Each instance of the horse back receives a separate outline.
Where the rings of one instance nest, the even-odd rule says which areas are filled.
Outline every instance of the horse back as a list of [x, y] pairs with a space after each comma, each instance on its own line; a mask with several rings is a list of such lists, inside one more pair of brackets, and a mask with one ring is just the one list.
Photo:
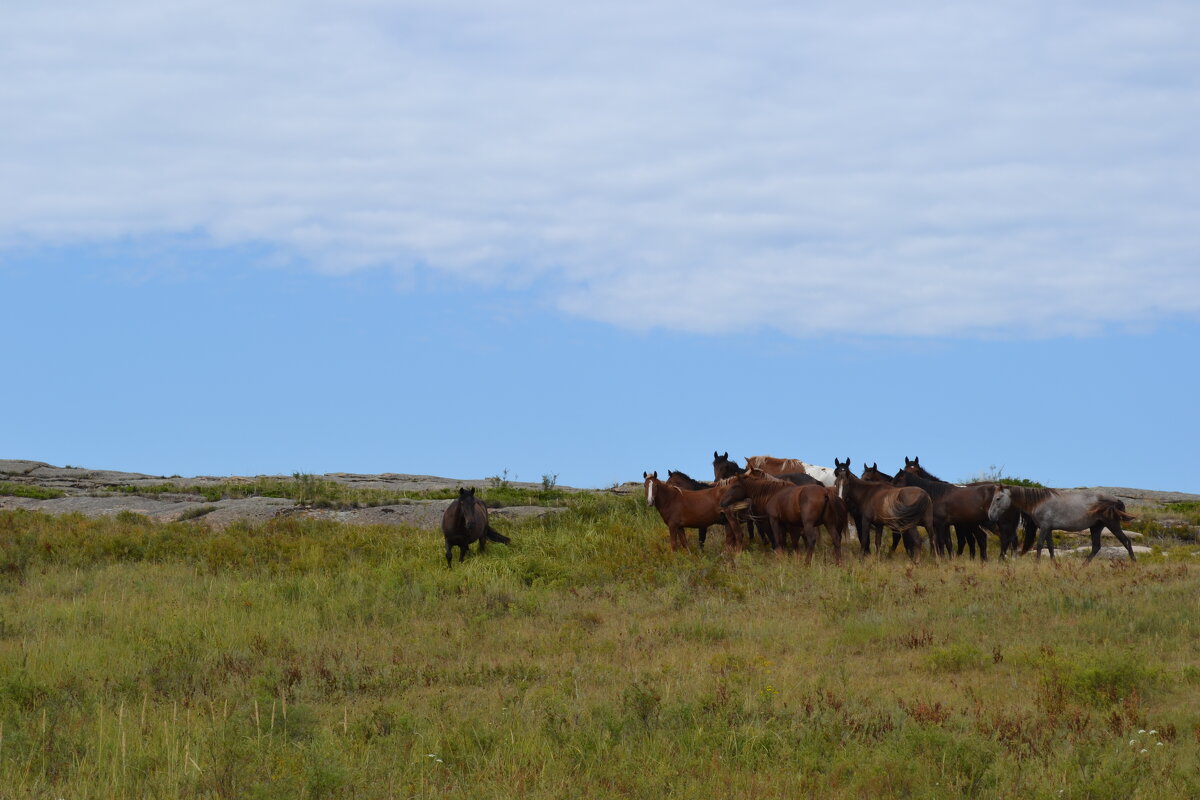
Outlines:
[[769, 474], [777, 476], [786, 473], [804, 472], [806, 467], [805, 462], [794, 459], [777, 458], [772, 456], [753, 456], [746, 459], [747, 467], [754, 467], [760, 469]]

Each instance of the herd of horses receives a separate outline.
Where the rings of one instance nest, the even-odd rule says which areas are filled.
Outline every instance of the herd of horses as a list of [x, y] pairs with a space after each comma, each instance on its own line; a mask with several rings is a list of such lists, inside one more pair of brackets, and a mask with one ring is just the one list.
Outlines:
[[[657, 509], [668, 529], [672, 549], [689, 549], [685, 529], [698, 529], [701, 549], [710, 526], [724, 526], [726, 548], [738, 552], [758, 535], [770, 549], [797, 551], [803, 540], [806, 562], [813, 558], [821, 527], [826, 528], [835, 560], [841, 561], [841, 542], [853, 521], [863, 556], [871, 553], [870, 533], [874, 531], [875, 551], [881, 553], [884, 527], [892, 530], [892, 552], [902, 541], [910, 558], [916, 559], [923, 548], [918, 529], [924, 527], [933, 556], [961, 555], [965, 551], [986, 561], [989, 531], [998, 534], [1001, 558], [1017, 553], [1018, 528], [1023, 528], [1022, 556], [1036, 543], [1039, 557], [1044, 546], [1054, 558], [1053, 530], [1091, 531], [1090, 561], [1100, 549], [1101, 532], [1107, 527], [1135, 560], [1132, 543], [1120, 524], [1132, 518], [1119, 498], [1095, 490], [1033, 488], [986, 481], [962, 485], [941, 480], [924, 469], [917, 458], [905, 460], [905, 467], [891, 477], [872, 464], [856, 476], [851, 470], [849, 457], [832, 468], [768, 456], [749, 457], [744, 468], [724, 454], [713, 453], [714, 481], [698, 481], [681, 472], [669, 471], [667, 481], [659, 480], [657, 472], [643, 473], [646, 503]], [[952, 547], [951, 528], [957, 540], [957, 551]]]

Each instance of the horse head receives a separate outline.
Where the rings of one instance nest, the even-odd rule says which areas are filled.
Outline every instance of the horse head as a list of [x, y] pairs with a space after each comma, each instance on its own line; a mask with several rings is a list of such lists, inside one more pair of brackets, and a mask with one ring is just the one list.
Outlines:
[[655, 484], [659, 483], [657, 472], [647, 473], [643, 471], [644, 482], [644, 486], [646, 490], [646, 499], [647, 505], [654, 505]]
[[848, 479], [852, 474], [850, 470], [850, 461], [849, 457], [843, 462], [839, 461], [835, 456], [835, 466], [834, 471], [835, 481], [834, 486], [836, 487], [838, 497], [844, 499], [845, 497], [845, 485]]
[[993, 522], [998, 521], [1008, 510], [1012, 505], [1012, 493], [1011, 489], [998, 483], [988, 510], [988, 517]]
[[860, 477], [864, 480], [879, 482], [892, 483], [893, 479], [881, 471], [878, 466], [876, 461], [871, 466], [864, 466]]
[[736, 462], [730, 460], [728, 450], [723, 454], [719, 454], [714, 451], [713, 467], [715, 480], [721, 480], [725, 478], [732, 477], [740, 470]]

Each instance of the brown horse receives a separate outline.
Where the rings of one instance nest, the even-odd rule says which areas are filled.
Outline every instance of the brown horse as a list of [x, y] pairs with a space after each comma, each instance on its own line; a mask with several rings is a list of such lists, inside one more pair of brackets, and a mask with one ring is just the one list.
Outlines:
[[656, 508], [668, 528], [672, 550], [689, 549], [684, 528], [695, 528], [699, 530], [702, 547], [709, 526], [724, 523], [726, 530], [726, 549], [742, 550], [741, 531], [734, 514], [725, 514], [720, 505], [720, 496], [727, 487], [718, 483], [711, 488], [693, 491], [682, 489], [659, 480], [656, 471], [652, 473], [643, 473], [647, 504]]
[[778, 550], [787, 544], [793, 551], [799, 548], [800, 535], [804, 537], [806, 549], [806, 562], [811, 562], [819, 533], [819, 525], [825, 524], [830, 535], [836, 560], [841, 561], [841, 536], [845, 529], [845, 515], [830, 510], [831, 498], [824, 486], [816, 485], [799, 486], [752, 469], [732, 481], [721, 499], [721, 505], [727, 507], [748, 499], [755, 510], [765, 514], [769, 520], [773, 548]]
[[[938, 550], [948, 556], [952, 554], [950, 532], [953, 525], [958, 541], [957, 555], [962, 555], [964, 549], [969, 543], [971, 556], [974, 557], [977, 543], [981, 560], [987, 561], [987, 535], [984, 529], [994, 527], [988, 516], [988, 511], [996, 489], [996, 484], [986, 483], [961, 486], [942, 481], [930, 480], [913, 471], [901, 469], [895, 477], [894, 485], [899, 487], [913, 486], [926, 490], [933, 502], [933, 516]], [[1012, 541], [1015, 545], [1015, 530], [1019, 517], [1015, 511], [1008, 514], [1005, 526], [1012, 529]], [[1001, 537], [1002, 544], [1006, 539], [1002, 532]]]
[[714, 451], [713, 470], [714, 468], [714, 479], [718, 481], [725, 479], [734, 477], [743, 471], [736, 461], [730, 459], [727, 451], [722, 455]]
[[920, 540], [916, 529], [918, 525], [924, 526], [932, 542], [934, 535], [931, 498], [924, 490], [912, 487], [897, 488], [886, 484], [861, 480], [851, 472], [849, 458], [844, 463], [835, 459], [836, 489], [856, 522], [864, 555], [869, 552], [869, 528], [876, 527], [876, 551], [880, 549], [882, 542], [882, 526], [886, 525], [901, 534], [909, 556], [915, 560], [920, 546]]
[[[976, 543], [980, 548], [982, 558], [986, 559], [986, 535], [988, 531], [996, 531], [1000, 541], [1000, 558], [1004, 559], [1009, 554], [1017, 554], [1017, 530], [1019, 525], [1024, 524], [1026, 533], [1022, 554], [1030, 549], [1038, 529], [1036, 521], [1028, 514], [1015, 508], [1010, 508], [996, 521], [985, 520], [978, 522], [980, 530], [972, 535], [968, 528], [955, 525], [955, 532], [958, 539], [957, 554], [961, 556], [965, 548], [969, 548], [971, 558], [975, 557]], [[989, 492], [987, 502], [990, 503], [997, 485], [994, 481], [977, 481], [963, 485], [949, 483], [932, 474], [921, 465], [918, 457], [911, 460], [905, 457], [904, 473], [924, 481], [957, 488], [983, 487]], [[929, 491], [935, 503], [935, 516], [939, 496], [922, 482], [913, 482], [906, 485], [916, 485]], [[899, 472], [893, 484], [901, 485]], [[947, 530], [945, 546], [949, 547], [949, 538]], [[961, 513], [968, 513], [960, 508]]]
[[445, 541], [445, 556], [448, 567], [452, 567], [452, 548], [456, 546], [460, 548], [460, 562], [464, 560], [471, 543], [478, 541], [480, 554], [484, 552], [488, 540], [509, 544], [510, 539], [494, 530], [489, 524], [487, 507], [475, 497], [475, 488], [467, 489], [459, 487], [459, 497], [445, 509], [442, 519], [442, 529]]
[[876, 462], [869, 466], [864, 466], [860, 476], [862, 480], [894, 484], [893, 477], [881, 471]]

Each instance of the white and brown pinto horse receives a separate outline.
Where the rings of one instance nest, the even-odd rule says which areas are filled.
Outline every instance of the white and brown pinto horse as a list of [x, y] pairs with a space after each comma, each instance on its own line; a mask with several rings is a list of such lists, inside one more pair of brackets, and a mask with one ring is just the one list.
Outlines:
[[1136, 518], [1126, 512], [1123, 501], [1109, 494], [1090, 490], [1045, 489], [998, 485], [989, 509], [989, 518], [997, 522], [1012, 506], [1029, 515], [1037, 524], [1040, 534], [1037, 545], [1039, 555], [1043, 544], [1054, 558], [1052, 530], [1076, 531], [1090, 529], [1092, 548], [1087, 558], [1092, 560], [1101, 547], [1100, 540], [1103, 529], [1108, 527], [1128, 552], [1131, 560], [1136, 560], [1130, 539], [1123, 531], [1121, 522]]
[[727, 549], [742, 550], [741, 529], [733, 512], [726, 514], [719, 502], [728, 482], [718, 482], [710, 488], [692, 491], [680, 488], [659, 480], [656, 471], [652, 473], [643, 473], [647, 504], [657, 509], [668, 528], [672, 549], [689, 549], [685, 531], [686, 527], [699, 529], [702, 548], [708, 526], [724, 524], [726, 531], [725, 545]]
[[790, 473], [803, 472], [813, 477], [826, 486], [834, 486], [835, 482], [834, 470], [828, 467], [810, 464], [796, 459], [779, 458], [764, 455], [745, 458], [747, 469], [752, 468], [760, 469], [770, 475], [778, 476]]

